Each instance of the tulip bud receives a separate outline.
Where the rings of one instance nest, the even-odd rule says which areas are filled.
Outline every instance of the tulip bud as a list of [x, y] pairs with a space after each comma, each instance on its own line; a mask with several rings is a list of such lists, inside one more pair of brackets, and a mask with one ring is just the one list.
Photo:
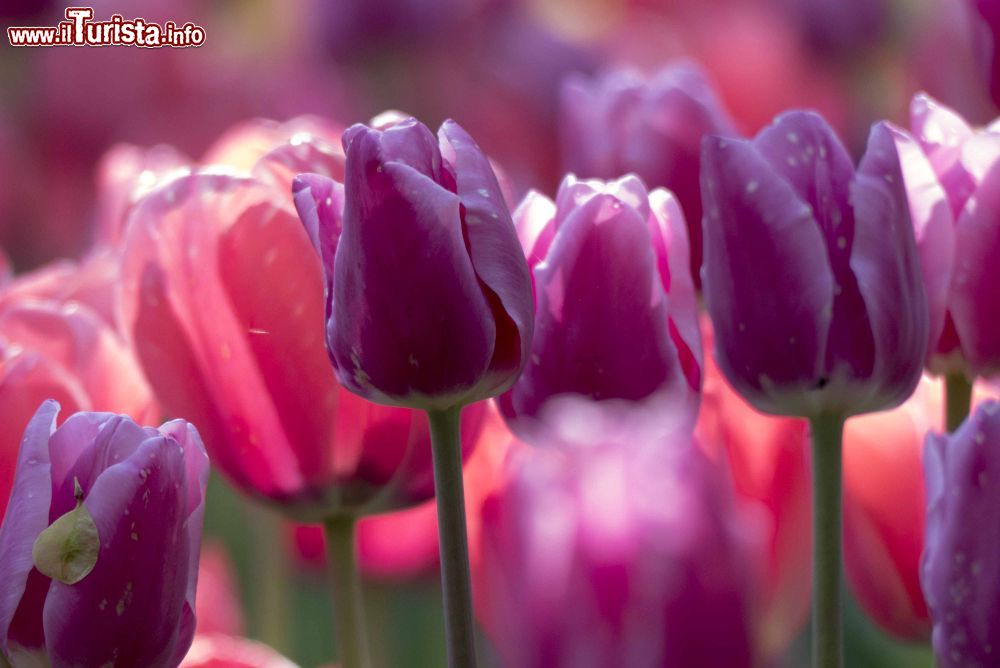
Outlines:
[[927, 366], [934, 373], [960, 373], [970, 376], [989, 376], [1000, 370], [1000, 275], [993, 259], [1000, 250], [997, 232], [1000, 227], [1000, 139], [994, 128], [973, 129], [958, 114], [923, 94], [918, 94], [911, 103], [911, 128], [915, 137], [896, 135], [920, 255], [926, 278], [931, 305], [933, 346]]
[[701, 69], [688, 61], [666, 67], [647, 79], [627, 70], [609, 72], [593, 80], [573, 75], [563, 84], [561, 100], [563, 163], [565, 170], [589, 178], [614, 179], [631, 172], [636, 174], [651, 188], [663, 187], [673, 192], [679, 200], [687, 224], [691, 255], [690, 268], [696, 284], [700, 285], [700, 270], [702, 262], [702, 202], [698, 179], [701, 141], [705, 135], [733, 136], [737, 134], [733, 123]]
[[555, 668], [589, 666], [623, 666], [732, 668], [755, 665], [750, 629], [748, 566], [744, 546], [726, 486], [698, 449], [637, 447], [625, 447], [607, 445], [583, 450], [521, 448], [511, 452], [504, 484], [482, 507], [481, 562], [477, 571], [477, 612], [505, 663], [520, 668]]
[[503, 392], [513, 383], [527, 358], [533, 323], [530, 277], [499, 186], [488, 160], [469, 135], [451, 120], [442, 125], [437, 138], [415, 119], [407, 119], [379, 130], [356, 124], [345, 132], [343, 141], [347, 157], [343, 219], [317, 180], [300, 179], [295, 186], [299, 211], [323, 258], [327, 296], [327, 344], [339, 381], [354, 393], [378, 403], [427, 409], [440, 409], [474, 402]]
[[897, 132], [885, 123], [873, 126], [867, 151], [857, 170], [829, 126], [817, 114], [795, 111], [783, 115], [751, 141], [709, 138], [703, 144], [702, 192], [706, 208], [704, 294], [717, 338], [716, 354], [721, 369], [734, 388], [761, 411], [812, 418], [822, 413], [848, 415], [888, 408], [904, 401], [916, 385], [929, 343], [928, 306], [894, 139]]
[[127, 417], [104, 413], [76, 413], [55, 430], [58, 403], [46, 400], [29, 423], [22, 442], [9, 509], [0, 528], [0, 580], [4, 585], [0, 603], [0, 651], [13, 666], [32, 665], [119, 665], [142, 666], [177, 665], [188, 650], [195, 630], [195, 590], [208, 463], [199, 435], [190, 424], [177, 420], [156, 428], [138, 426]]
[[995, 665], [1000, 643], [1000, 527], [997, 520], [997, 508], [1000, 503], [1000, 487], [996, 483], [1000, 476], [1000, 403], [987, 400], [950, 436], [929, 434], [925, 443], [924, 464], [927, 493], [926, 543], [921, 565], [921, 582], [933, 623], [933, 643], [938, 665], [942, 668]]
[[[510, 426], [526, 440], [543, 439], [562, 426], [553, 423], [560, 404], [575, 398], [585, 399], [607, 419], [615, 412], [628, 423], [635, 420], [634, 410], [650, 413], [642, 418], [693, 426], [699, 400], [702, 363], [695, 294], [689, 272], [687, 236], [682, 214], [673, 195], [661, 189], [650, 193], [634, 175], [613, 182], [579, 181], [571, 175], [564, 180], [555, 203], [532, 192], [515, 212], [515, 223], [533, 273], [536, 300], [535, 329], [529, 361], [516, 384], [497, 401]], [[604, 424], [597, 432], [627, 427]]]

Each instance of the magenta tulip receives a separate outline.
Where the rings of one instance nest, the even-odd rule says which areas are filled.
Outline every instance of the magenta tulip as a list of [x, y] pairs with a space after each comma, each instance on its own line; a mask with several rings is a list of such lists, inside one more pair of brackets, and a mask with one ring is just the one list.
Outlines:
[[1000, 526], [995, 512], [1000, 501], [1000, 487], [995, 483], [1000, 477], [1000, 403], [988, 401], [982, 404], [952, 436], [929, 434], [925, 443], [924, 464], [927, 496], [926, 537], [921, 566], [921, 582], [933, 624], [933, 643], [938, 665], [942, 668], [996, 665], [996, 656], [1000, 648]]
[[513, 216], [533, 274], [536, 299], [535, 329], [530, 358], [519, 380], [498, 402], [509, 425], [525, 439], [535, 440], [567, 426], [553, 423], [561, 403], [586, 398], [594, 416], [615, 417], [629, 421], [635, 420], [628, 407], [650, 413], [666, 423], [673, 421], [692, 427], [698, 409], [702, 360], [695, 291], [689, 274], [687, 233], [677, 200], [662, 188], [649, 193], [638, 178], [631, 176], [612, 182], [579, 181], [571, 175], [565, 178], [554, 203], [538, 193], [530, 193]]
[[505, 485], [483, 504], [480, 565], [477, 580], [477, 612], [506, 665], [521, 668], [580, 668], [616, 666], [735, 668], [755, 665], [751, 636], [750, 577], [757, 565], [747, 563], [730, 494], [719, 473], [696, 448], [646, 447], [632, 442], [572, 451], [528, 448], [516, 449], [508, 461]]
[[631, 172], [637, 174], [651, 188], [664, 187], [676, 194], [686, 218], [691, 246], [691, 270], [696, 284], [700, 285], [699, 271], [702, 264], [702, 201], [698, 178], [701, 140], [706, 135], [736, 136], [737, 130], [704, 73], [694, 63], [682, 62], [667, 67], [647, 79], [629, 70], [612, 71], [592, 80], [573, 75], [563, 85], [561, 99], [563, 165], [566, 170], [587, 178], [615, 179]]
[[526, 360], [531, 340], [533, 313], [529, 273], [497, 180], [486, 156], [464, 130], [450, 120], [441, 126], [438, 138], [415, 119], [407, 119], [379, 130], [356, 124], [343, 135], [347, 159], [343, 217], [329, 195], [331, 185], [301, 178], [295, 185], [300, 212], [322, 256], [327, 290], [327, 344], [339, 381], [351, 391], [378, 403], [429, 409], [440, 409], [474, 402], [500, 393], [512, 385]]
[[713, 138], [704, 140], [702, 186], [706, 209], [704, 293], [715, 331], [719, 366], [732, 385], [760, 411], [796, 416], [847, 415], [890, 408], [907, 399], [917, 383], [929, 342], [929, 311], [895, 141], [899, 133], [885, 123], [873, 126], [866, 154], [856, 170], [838, 138], [821, 117], [810, 112], [788, 112], [750, 141]]
[[[156, 428], [138, 426], [127, 417], [105, 413], [76, 413], [55, 430], [58, 404], [49, 400], [41, 405], [24, 433], [11, 500], [0, 533], [0, 649], [12, 666], [176, 666], [186, 654], [195, 630], [195, 591], [208, 463], [199, 435], [190, 424], [177, 420]], [[74, 522], [70, 534], [66, 521]]]

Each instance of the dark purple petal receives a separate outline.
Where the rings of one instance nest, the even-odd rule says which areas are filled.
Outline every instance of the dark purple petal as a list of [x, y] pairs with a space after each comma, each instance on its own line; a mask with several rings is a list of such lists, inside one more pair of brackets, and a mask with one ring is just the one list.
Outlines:
[[923, 362], [929, 349], [929, 321], [928, 306], [906, 193], [895, 143], [896, 133], [888, 124], [880, 123], [872, 128], [866, 153], [859, 166], [857, 177], [851, 191], [856, 223], [850, 263], [866, 307], [875, 349], [872, 383], [866, 390], [868, 398], [856, 397], [856, 408], [861, 411], [886, 409], [898, 404], [910, 395], [919, 380]]
[[496, 345], [490, 365], [492, 378], [485, 379], [483, 399], [505, 390], [516, 380], [517, 372], [526, 361], [531, 344], [534, 315], [534, 306], [531, 296], [531, 279], [522, 249], [494, 172], [487, 158], [472, 138], [456, 123], [446, 120], [439, 132], [441, 144], [450, 147], [456, 176], [457, 193], [464, 209], [463, 227], [473, 268], [487, 290], [496, 323]]
[[46, 600], [43, 616], [47, 648], [54, 665], [78, 665], [99, 666], [109, 664], [139, 666], [163, 665], [177, 653], [177, 643], [190, 644], [191, 637], [180, 638], [182, 616], [189, 575], [192, 568], [190, 538], [184, 527], [186, 521], [185, 456], [176, 439], [158, 436], [144, 441], [130, 458], [107, 469], [96, 479], [84, 502], [97, 525], [102, 547], [94, 571], [74, 586], [53, 582]]
[[[16, 473], [9, 503], [0, 530], [0, 593], [0, 647], [7, 655], [12, 640], [24, 645], [38, 645], [41, 638], [40, 614], [45, 594], [45, 589], [29, 591], [29, 600], [22, 601], [33, 568], [32, 547], [36, 538], [49, 524], [49, 505], [51, 497], [49, 439], [54, 429], [59, 406], [55, 401], [49, 400], [41, 405], [27, 426], [20, 448]], [[15, 614], [21, 604], [25, 606], [31, 629], [11, 629]], [[36, 571], [37, 579], [44, 580]]]
[[466, 249], [458, 196], [403, 163], [382, 163], [377, 132], [356, 132], [348, 148], [344, 226], [336, 254], [330, 346], [341, 383], [358, 394], [381, 403], [415, 405], [421, 394], [442, 402], [449, 393], [463, 394], [483, 377], [493, 356], [496, 331], [493, 317]]
[[785, 414], [805, 414], [802, 393], [823, 386], [824, 358], [832, 315], [835, 282], [824, 238], [811, 209], [749, 142], [711, 137], [703, 143], [702, 191], [706, 212], [704, 220], [705, 262], [703, 267], [704, 295], [716, 334], [718, 364], [735, 388], [760, 410]]
[[52, 463], [51, 477], [53, 494], [49, 517], [51, 523], [75, 507], [74, 479], [78, 480], [86, 495], [99, 475], [107, 468], [130, 457], [142, 441], [157, 433], [152, 429], [144, 429], [127, 417], [108, 413], [88, 413], [75, 413], [54, 433], [50, 440]]
[[827, 339], [825, 363], [827, 377], [842, 375], [866, 377], [871, 374], [874, 350], [868, 328], [865, 305], [850, 267], [850, 258], [855, 226], [854, 213], [850, 205], [850, 187], [854, 174], [854, 165], [837, 136], [822, 117], [812, 112], [793, 111], [781, 115], [755, 138], [754, 144], [810, 207], [824, 237], [835, 282], [833, 317]]

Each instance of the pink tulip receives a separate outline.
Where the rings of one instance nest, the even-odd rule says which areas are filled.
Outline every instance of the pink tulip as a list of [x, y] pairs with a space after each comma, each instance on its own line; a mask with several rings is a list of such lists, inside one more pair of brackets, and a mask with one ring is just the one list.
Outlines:
[[[0, 517], [4, 511], [13, 479], [19, 438], [40, 403], [47, 398], [56, 398], [68, 412], [102, 410], [129, 414], [144, 422], [154, 421], [159, 416], [159, 409], [132, 353], [112, 326], [89, 306], [70, 297], [88, 295], [88, 290], [74, 290], [75, 270], [68, 263], [55, 271], [48, 269], [21, 277], [0, 292], [0, 422], [7, 426], [0, 438]], [[68, 297], [64, 303], [54, 297]]]
[[[413, 411], [373, 405], [344, 390], [336, 382], [324, 351], [322, 271], [308, 238], [292, 208], [287, 173], [280, 178], [195, 173], [168, 183], [142, 199], [133, 209], [125, 245], [123, 311], [139, 357], [161, 402], [171, 414], [185, 416], [200, 427], [215, 464], [242, 491], [277, 504], [295, 518], [316, 522], [335, 512], [375, 512], [417, 504], [434, 494], [426, 417]], [[474, 410], [465, 414], [465, 428], [474, 435], [479, 419]], [[269, 153], [250, 171], [267, 162]]]
[[693, 424], [699, 400], [702, 362], [695, 292], [689, 273], [687, 236], [683, 215], [673, 195], [662, 189], [649, 192], [634, 175], [615, 181], [579, 181], [571, 175], [565, 179], [554, 202], [532, 192], [515, 212], [515, 223], [533, 275], [536, 302], [535, 331], [527, 365], [514, 386], [497, 400], [503, 414], [517, 434], [529, 440], [551, 440], [561, 428], [577, 429], [574, 424], [557, 424], [553, 417], [567, 401], [583, 400], [603, 426], [596, 433], [614, 429], [606, 420], [623, 420], [616, 429], [624, 429], [641, 413], [688, 428]]

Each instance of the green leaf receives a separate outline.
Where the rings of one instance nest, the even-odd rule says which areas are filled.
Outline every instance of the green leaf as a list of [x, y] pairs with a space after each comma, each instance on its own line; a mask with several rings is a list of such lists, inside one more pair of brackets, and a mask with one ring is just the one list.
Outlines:
[[92, 516], [82, 502], [83, 494], [78, 482], [74, 480], [77, 503], [76, 508], [60, 517], [51, 525], [40, 533], [33, 546], [32, 557], [35, 567], [43, 574], [51, 578], [70, 585], [77, 583], [87, 576], [96, 564], [100, 548], [100, 541], [97, 528]]

